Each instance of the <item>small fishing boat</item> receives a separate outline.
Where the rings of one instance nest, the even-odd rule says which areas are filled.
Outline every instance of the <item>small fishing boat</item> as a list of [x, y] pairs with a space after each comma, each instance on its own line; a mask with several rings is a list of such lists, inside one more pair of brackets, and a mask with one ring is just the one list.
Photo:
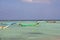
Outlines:
[[5, 29], [9, 27], [11, 25], [17, 24], [15, 22], [11, 22], [9, 23], [1, 23], [0, 29]]
[[36, 26], [40, 24], [37, 22], [25, 23], [23, 22], [18, 25], [23, 26], [25, 27], [26, 26]]

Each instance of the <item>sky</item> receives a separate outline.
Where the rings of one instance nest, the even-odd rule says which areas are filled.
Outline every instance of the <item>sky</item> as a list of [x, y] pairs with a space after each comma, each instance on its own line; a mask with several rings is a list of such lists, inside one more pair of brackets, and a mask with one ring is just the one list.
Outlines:
[[0, 20], [39, 20], [43, 19], [46, 20], [44, 19], [49, 20], [47, 19], [52, 20], [60, 20], [60, 0], [0, 0]]

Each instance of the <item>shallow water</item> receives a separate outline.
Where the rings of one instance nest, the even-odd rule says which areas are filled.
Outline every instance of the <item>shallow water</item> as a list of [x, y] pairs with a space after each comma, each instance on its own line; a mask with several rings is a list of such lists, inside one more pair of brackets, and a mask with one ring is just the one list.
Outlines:
[[60, 40], [60, 23], [46, 23], [45, 21], [41, 21], [43, 22], [40, 22], [40, 25], [35, 27], [31, 27], [29, 26], [25, 27], [21, 27], [21, 26], [16, 24], [8, 26], [10, 27], [6, 29], [0, 29], [0, 40]]

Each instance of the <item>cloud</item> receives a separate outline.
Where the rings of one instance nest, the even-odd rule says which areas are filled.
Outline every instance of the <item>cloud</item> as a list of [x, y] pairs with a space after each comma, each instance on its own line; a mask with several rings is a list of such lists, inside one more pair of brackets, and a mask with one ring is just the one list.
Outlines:
[[48, 0], [22, 0], [22, 2], [34, 3], [50, 3], [52, 1]]
[[31, 0], [34, 2], [40, 2], [40, 3], [51, 2], [48, 0]]
[[22, 2], [32, 2], [32, 0], [22, 0]]

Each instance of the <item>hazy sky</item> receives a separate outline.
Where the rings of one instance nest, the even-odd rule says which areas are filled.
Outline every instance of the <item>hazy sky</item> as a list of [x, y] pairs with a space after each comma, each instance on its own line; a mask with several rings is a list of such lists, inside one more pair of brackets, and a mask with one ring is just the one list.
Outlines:
[[36, 19], [34, 20], [43, 19], [50, 19], [50, 20], [54, 19], [58, 19], [59, 21], [60, 17], [60, 0], [0, 0], [0, 20], [32, 20]]

